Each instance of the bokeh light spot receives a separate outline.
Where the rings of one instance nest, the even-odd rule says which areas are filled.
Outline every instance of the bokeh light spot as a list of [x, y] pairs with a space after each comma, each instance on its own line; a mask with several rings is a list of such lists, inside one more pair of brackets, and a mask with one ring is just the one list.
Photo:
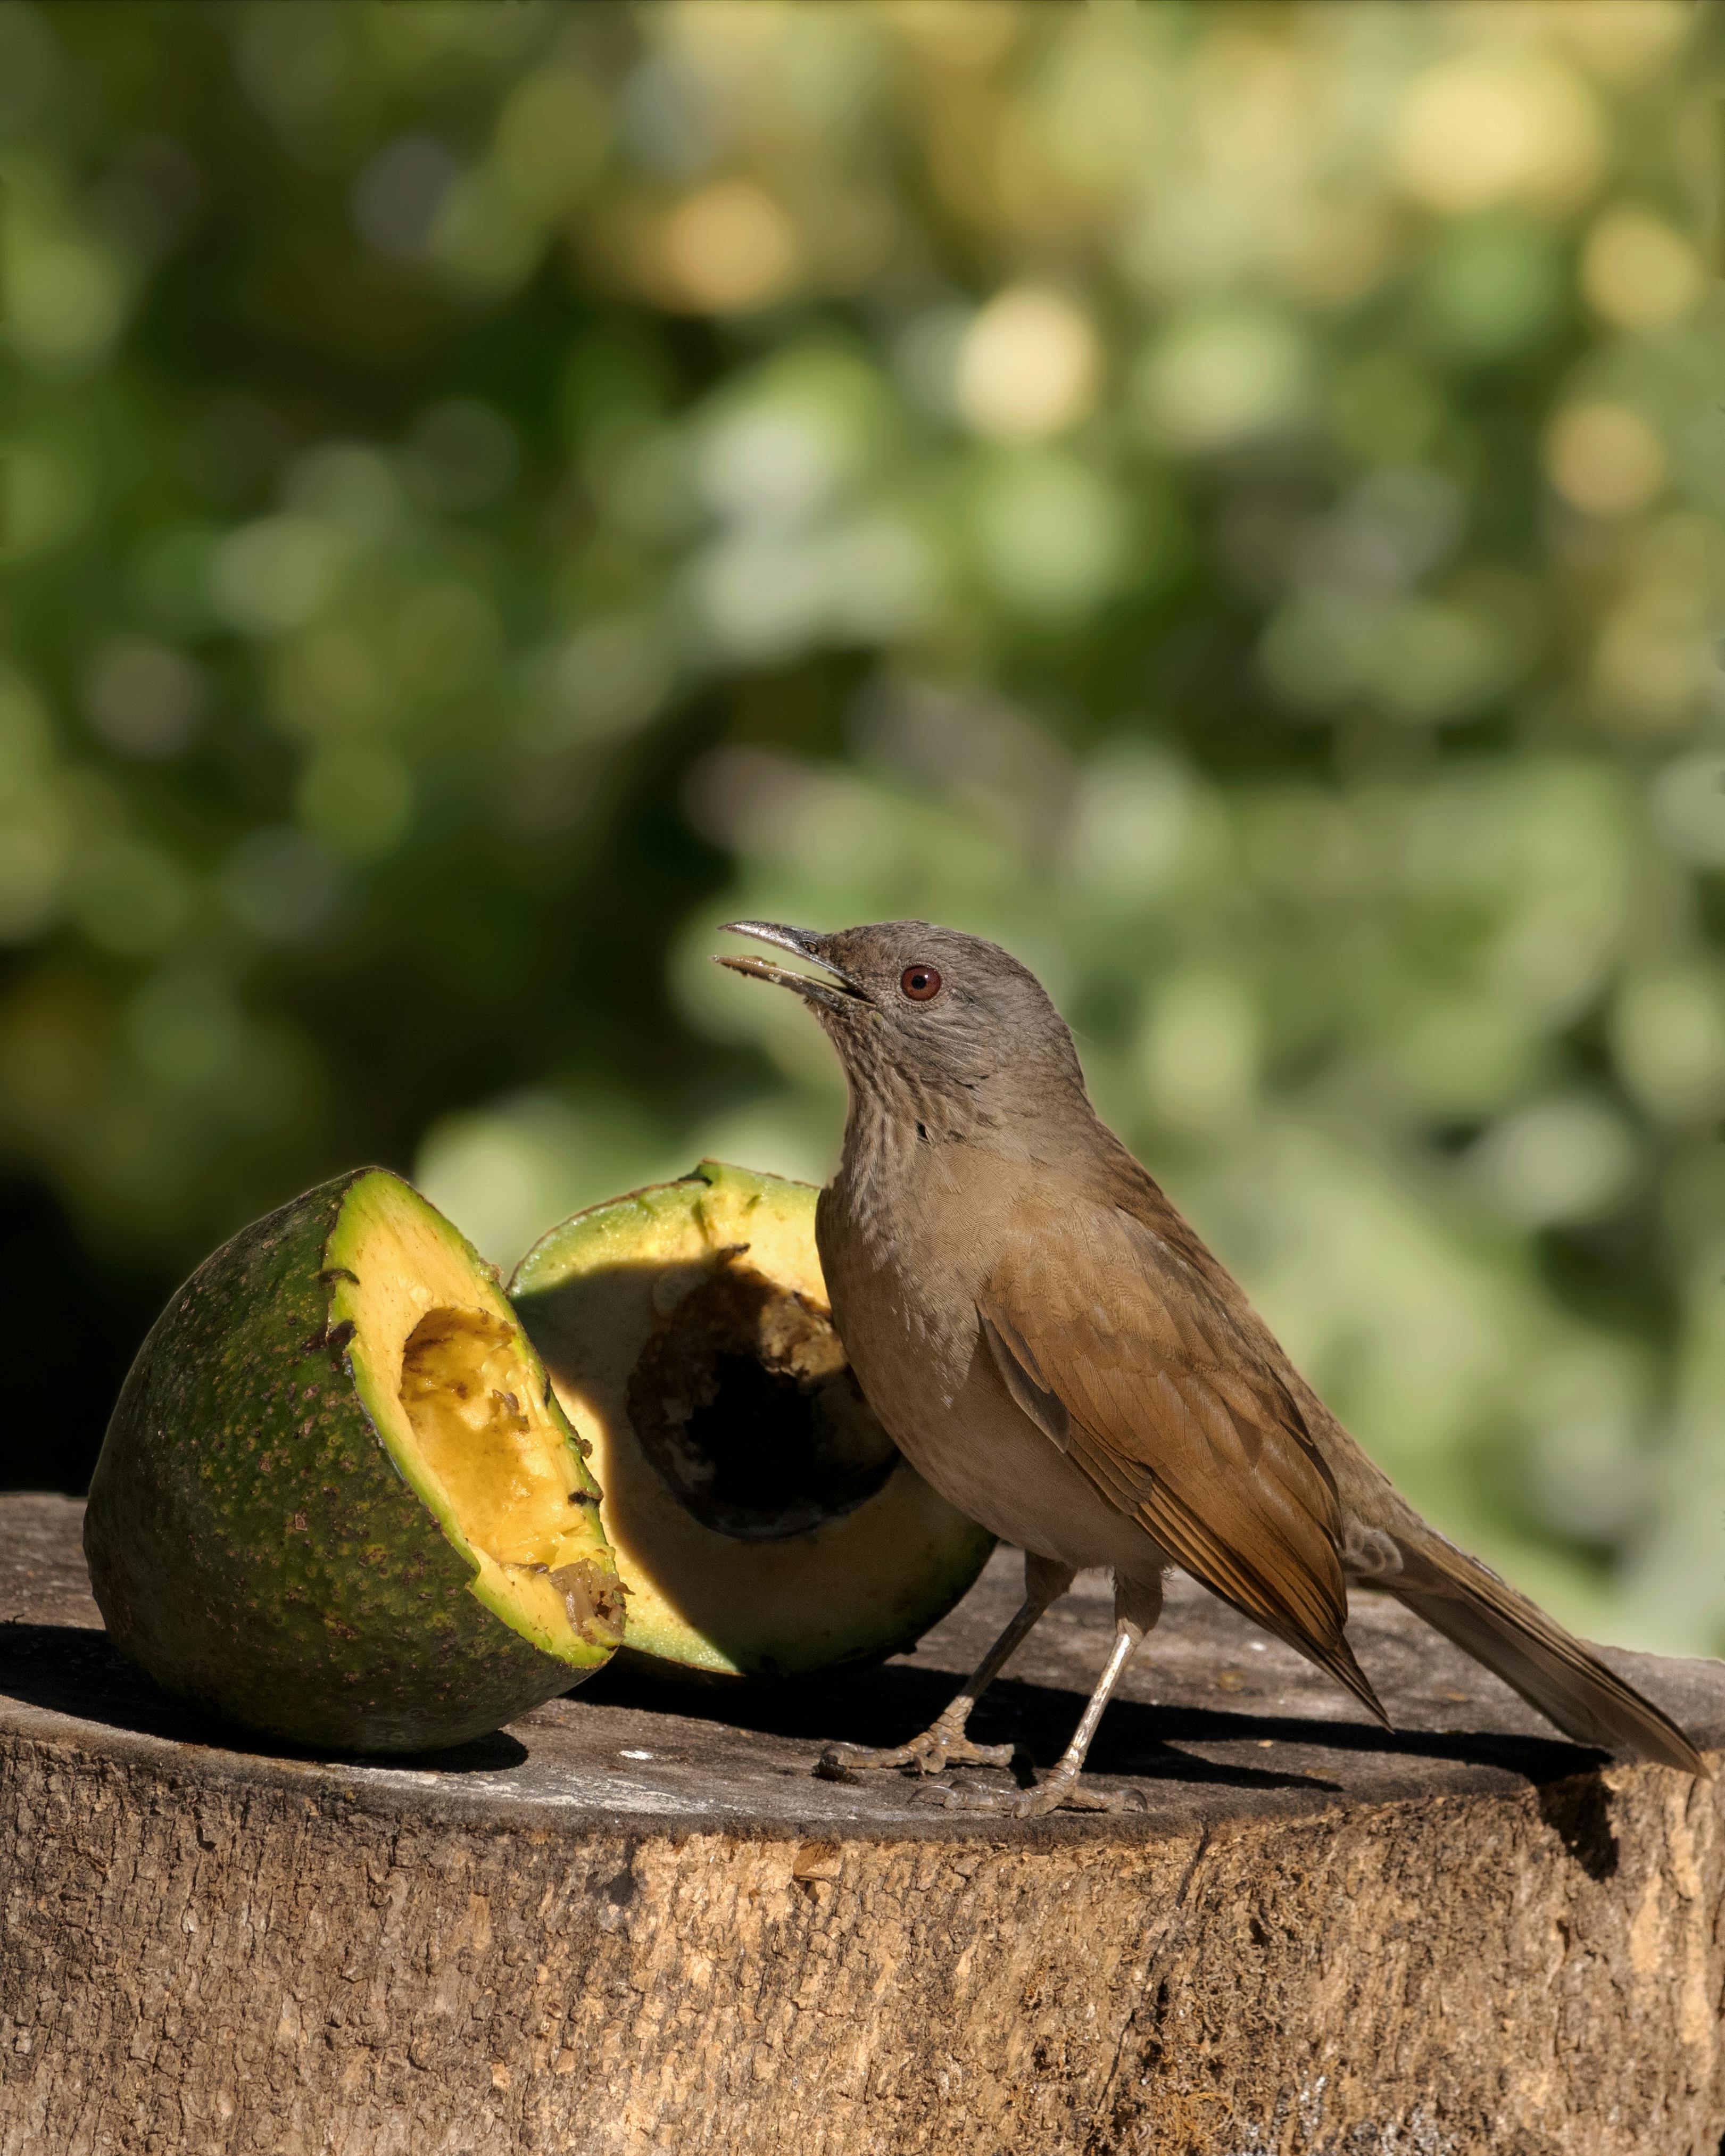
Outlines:
[[1725, 865], [1725, 757], [1717, 749], [1703, 749], [1677, 758], [1664, 766], [1650, 783], [1650, 803], [1655, 824], [1663, 839], [1680, 858], [1709, 868]]
[[1656, 969], [1633, 976], [1622, 986], [1612, 1014], [1611, 1036], [1615, 1059], [1629, 1091], [1655, 1118], [1679, 1124], [1698, 1124], [1725, 1107], [1725, 983], [1712, 968], [1693, 965]]
[[1266, 310], [1233, 305], [1187, 312], [1150, 348], [1142, 364], [1135, 383], [1142, 408], [1155, 436], [1175, 449], [1201, 451], [1221, 449], [1247, 437], [1292, 425], [1305, 415], [1312, 393], [1310, 357], [1304, 339], [1291, 320]]
[[1628, 516], [1647, 507], [1662, 490], [1668, 470], [1664, 448], [1647, 422], [1637, 413], [1623, 405], [1597, 401], [1568, 406], [1555, 415], [1542, 444], [1546, 471], [1554, 488], [1573, 507], [1596, 518]]
[[1553, 59], [1481, 52], [1440, 63], [1416, 80], [1400, 116], [1396, 155], [1403, 182], [1419, 200], [1443, 213], [1465, 214], [1513, 197], [1562, 208], [1584, 198], [1598, 180], [1604, 149], [1597, 112], [1584, 83]]
[[851, 459], [836, 415], [804, 402], [783, 399], [742, 408], [713, 424], [701, 444], [696, 464], [696, 479], [702, 496], [720, 515], [739, 524], [792, 525], [803, 521], [830, 501]]
[[197, 728], [204, 701], [203, 676], [196, 665], [175, 648], [142, 638], [112, 638], [98, 649], [85, 672], [83, 686], [85, 709], [92, 729], [103, 742], [122, 754], [143, 759], [170, 758], [187, 746]]
[[1661, 218], [1635, 208], [1617, 208], [1599, 219], [1587, 235], [1581, 258], [1581, 289], [1590, 305], [1614, 326], [1634, 331], [1658, 330], [1682, 319], [1697, 303], [1704, 285], [1704, 271], [1696, 248]]
[[783, 296], [792, 285], [798, 268], [799, 248], [788, 217], [778, 200], [754, 180], [736, 177], [716, 182], [686, 199], [666, 218], [661, 237], [662, 262], [674, 295], [692, 311], [721, 314], [748, 311]]
[[978, 433], [1007, 441], [1033, 440], [1059, 432], [1091, 410], [1098, 392], [1100, 355], [1094, 331], [1086, 315], [1061, 294], [1034, 286], [1018, 286], [998, 295], [969, 322], [958, 352], [956, 380], [957, 408]]
[[295, 459], [285, 475], [281, 491], [284, 507], [367, 541], [387, 539], [401, 527], [403, 507], [401, 486], [389, 460], [377, 450], [359, 443], [332, 442], [309, 449]]
[[480, 1110], [446, 1116], [431, 1127], [422, 1142], [414, 1168], [414, 1180], [431, 1201], [461, 1226], [485, 1256], [504, 1266], [512, 1265], [536, 1240], [567, 1214], [610, 1195], [621, 1178], [624, 1187], [684, 1172], [681, 1163], [637, 1104], [600, 1093], [572, 1102], [542, 1091], [524, 1091]]
[[78, 373], [101, 359], [121, 329], [125, 311], [125, 283], [120, 264], [103, 246], [68, 226], [49, 223], [47, 206], [19, 200], [19, 189], [8, 187], [13, 211], [8, 222], [7, 326], [9, 344], [25, 364], [50, 373]]
[[363, 238], [381, 254], [397, 259], [413, 259], [425, 254], [445, 198], [459, 177], [459, 163], [445, 145], [425, 136], [408, 136], [388, 144], [369, 161], [354, 186], [352, 205], [354, 224]]
[[1250, 1112], [1255, 1097], [1260, 1057], [1259, 1022], [1253, 999], [1236, 977], [1214, 969], [1196, 968], [1174, 974], [1157, 985], [1137, 1045], [1137, 1064], [1152, 1110], [1161, 1121], [1183, 1130], [1214, 1131], [1239, 1122]]
[[1099, 475], [1075, 459], [1050, 451], [1022, 451], [999, 454], [981, 478], [973, 510], [978, 554], [984, 575], [1003, 598], [1030, 613], [1055, 622], [1076, 619], [1096, 606], [1122, 578], [1127, 567], [1131, 537], [1128, 512], [1122, 499]]
[[307, 937], [322, 927], [332, 914], [340, 891], [341, 868], [328, 848], [316, 837], [290, 825], [266, 826], [248, 833], [234, 848], [218, 874], [218, 886], [224, 905], [235, 920], [266, 942], [289, 943]]
[[1544, 1101], [1518, 1111], [1492, 1127], [1470, 1152], [1469, 1163], [1500, 1210], [1526, 1225], [1538, 1227], [1585, 1221], [1608, 1213], [1625, 1194], [1640, 1163], [1635, 1141], [1620, 1117], [1592, 1098], [1576, 1096]]
[[210, 557], [208, 571], [209, 595], [219, 615], [233, 627], [257, 637], [274, 637], [297, 627], [315, 614], [334, 590], [350, 547], [344, 534], [326, 521], [300, 515], [283, 514], [244, 525], [218, 543]]
[[619, 619], [593, 623], [575, 632], [551, 658], [542, 686], [542, 701], [527, 737], [536, 746], [552, 747], [579, 742], [601, 742], [624, 737], [645, 725], [659, 711], [674, 680], [664, 639], [644, 621]]
[[527, 74], [510, 94], [497, 121], [491, 162], [506, 192], [533, 217], [550, 218], [563, 212], [596, 177], [603, 161], [609, 132], [605, 104], [590, 80], [573, 67], [548, 67]]
[[1422, 309], [1444, 347], [1468, 357], [1487, 358], [1512, 352], [1535, 342], [1558, 319], [1566, 297], [1563, 264], [1549, 234], [1533, 221], [1520, 216], [1491, 215], [1456, 223], [1444, 233], [1425, 266], [1420, 288]]

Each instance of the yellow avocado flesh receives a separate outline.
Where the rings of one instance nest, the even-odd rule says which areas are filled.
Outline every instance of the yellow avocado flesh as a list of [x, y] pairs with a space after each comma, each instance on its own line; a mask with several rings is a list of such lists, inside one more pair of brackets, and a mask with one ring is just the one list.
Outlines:
[[992, 1541], [941, 1499], [899, 1455], [863, 1403], [832, 1327], [814, 1239], [814, 1188], [706, 1162], [693, 1176], [610, 1202], [554, 1229], [521, 1264], [511, 1292], [569, 1419], [590, 1449], [608, 1537], [629, 1596], [625, 1645], [665, 1661], [719, 1675], [786, 1676], [887, 1654], [910, 1644], [969, 1587]]
[[578, 1668], [589, 1668], [615, 1645], [621, 1630], [621, 1597], [600, 1522], [594, 1481], [559, 1410], [547, 1399], [547, 1378], [509, 1304], [456, 1232], [429, 1207], [402, 1204], [399, 1185], [382, 1175], [355, 1190], [329, 1252], [336, 1283], [331, 1322], [352, 1322], [351, 1363], [369, 1413], [399, 1472], [437, 1518], [445, 1536], [475, 1568], [470, 1591], [528, 1640]]

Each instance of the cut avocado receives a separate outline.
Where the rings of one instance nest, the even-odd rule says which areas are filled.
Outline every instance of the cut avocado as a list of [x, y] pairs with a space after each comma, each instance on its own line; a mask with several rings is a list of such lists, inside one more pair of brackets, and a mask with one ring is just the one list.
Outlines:
[[815, 1189], [803, 1184], [705, 1161], [689, 1178], [634, 1193], [578, 1215], [547, 1235], [520, 1265], [510, 1294], [571, 1420], [591, 1450], [609, 1538], [628, 1595], [625, 1647], [666, 1663], [722, 1676], [778, 1678], [885, 1656], [909, 1646], [968, 1589], [992, 1548], [992, 1537], [946, 1504], [900, 1455], [863, 1400], [831, 1322], [814, 1242]]
[[115, 1640], [169, 1691], [280, 1739], [346, 1752], [397, 1752], [446, 1747], [490, 1730], [576, 1683], [607, 1660], [622, 1636], [622, 1598], [591, 1474], [495, 1276], [453, 1226], [397, 1176], [373, 1168], [337, 1178], [239, 1232], [203, 1264], [172, 1301], [139, 1351], [108, 1430], [89, 1496], [85, 1541], [95, 1597]]

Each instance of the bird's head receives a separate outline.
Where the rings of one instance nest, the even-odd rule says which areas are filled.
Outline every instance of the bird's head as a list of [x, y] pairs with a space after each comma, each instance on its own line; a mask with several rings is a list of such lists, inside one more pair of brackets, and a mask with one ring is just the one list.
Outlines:
[[877, 923], [827, 933], [751, 920], [727, 924], [728, 930], [779, 947], [821, 970], [812, 974], [758, 956], [725, 955], [717, 963], [747, 977], [786, 987], [804, 999], [832, 1040], [855, 1096], [880, 1097], [887, 1107], [942, 1101], [965, 1119], [997, 1120], [1014, 1096], [1029, 1106], [1039, 1093], [1083, 1084], [1070, 1032], [1034, 974], [1001, 947], [982, 938], [919, 920]]

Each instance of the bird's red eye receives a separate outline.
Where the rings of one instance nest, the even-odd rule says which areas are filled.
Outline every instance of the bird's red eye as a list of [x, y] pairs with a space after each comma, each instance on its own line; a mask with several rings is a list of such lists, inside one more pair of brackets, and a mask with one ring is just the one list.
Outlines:
[[921, 1002], [931, 1000], [939, 993], [942, 985], [942, 976], [934, 968], [916, 963], [906, 968], [901, 975], [901, 991], [908, 998]]

